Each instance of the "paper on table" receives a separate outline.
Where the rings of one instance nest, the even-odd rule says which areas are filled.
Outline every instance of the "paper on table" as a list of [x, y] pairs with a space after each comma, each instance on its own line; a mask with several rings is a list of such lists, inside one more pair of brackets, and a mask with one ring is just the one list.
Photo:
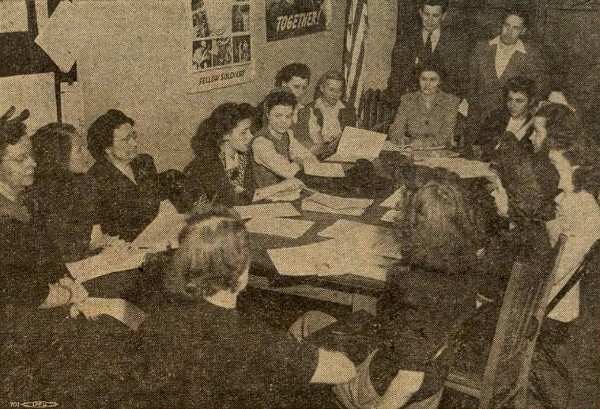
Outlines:
[[297, 187], [297, 181], [293, 180], [285, 180], [279, 183], [261, 188], [255, 190], [254, 196], [252, 201], [255, 202], [262, 200], [279, 201], [292, 201], [300, 198], [301, 188]]
[[389, 140], [386, 140], [383, 145], [382, 147], [382, 151], [392, 151], [401, 152], [405, 150], [401, 147], [393, 142]]
[[461, 158], [430, 158], [425, 159], [418, 164], [434, 168], [438, 167], [446, 169], [455, 173], [462, 178], [472, 178], [481, 177], [496, 178], [496, 173], [489, 167], [489, 163]]
[[0, 1], [0, 33], [17, 32], [28, 32], [27, 5], [25, 0], [13, 0], [11, 1]]
[[320, 275], [318, 276], [353, 274], [379, 280], [385, 281], [388, 269], [395, 261], [385, 258], [370, 254], [364, 254], [357, 258], [353, 246], [338, 240], [331, 240], [302, 246], [267, 250], [269, 255], [278, 272], [283, 275], [303, 276], [308, 275]]
[[98, 298], [90, 297], [85, 300], [83, 304], [86, 311], [94, 313], [94, 315], [108, 315], [120, 321], [135, 331], [136, 331], [143, 322], [148, 316], [143, 310], [123, 299], [113, 298]]
[[392, 223], [395, 223], [397, 218], [400, 214], [400, 212], [396, 210], [388, 210], [381, 218], [381, 220], [384, 221]]
[[318, 233], [318, 236], [335, 238], [343, 242], [347, 248], [351, 248], [353, 254], [371, 254], [384, 257], [396, 259], [401, 259], [400, 250], [396, 241], [394, 232], [392, 229], [364, 223], [340, 219], [325, 229]]
[[123, 246], [121, 247], [114, 247], [108, 248], [99, 254], [82, 260], [70, 263], [66, 263], [67, 268], [73, 278], [80, 282], [84, 282], [94, 278], [116, 272], [129, 270], [141, 267], [148, 251]]
[[255, 233], [280, 236], [292, 238], [298, 238], [306, 233], [315, 222], [311, 221], [282, 218], [254, 218], [248, 221], [247, 221], [245, 225], [248, 232]]
[[186, 216], [177, 211], [170, 201], [165, 200], [161, 202], [158, 214], [155, 218], [132, 243], [131, 246], [142, 249], [150, 249], [154, 251], [164, 251], [168, 248], [177, 248], [179, 245], [179, 235], [186, 224]]
[[367, 207], [373, 203], [373, 199], [346, 198], [319, 193], [316, 193], [311, 196], [306, 198], [302, 202], [302, 208], [303, 210], [346, 215], [359, 216], [363, 214]]
[[345, 126], [336, 153], [325, 160], [335, 162], [354, 162], [360, 159], [367, 159], [372, 161], [378, 157], [381, 151], [387, 136], [386, 134]]
[[273, 218], [280, 217], [299, 216], [300, 214], [291, 203], [269, 203], [267, 204], [257, 204], [242, 206], [234, 206], [234, 210], [239, 213], [242, 219], [259, 218]]
[[395, 208], [398, 202], [402, 200], [404, 197], [404, 192], [406, 191], [406, 187], [402, 185], [402, 187], [398, 189], [391, 195], [381, 203], [380, 204], [381, 207]]
[[341, 164], [337, 163], [327, 163], [314, 161], [310, 161], [304, 164], [304, 172], [309, 175], [324, 177], [344, 177], [345, 173]]

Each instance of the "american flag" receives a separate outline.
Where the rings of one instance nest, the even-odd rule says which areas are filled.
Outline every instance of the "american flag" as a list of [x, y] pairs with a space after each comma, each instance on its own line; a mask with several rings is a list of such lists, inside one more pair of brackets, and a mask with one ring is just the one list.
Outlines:
[[344, 74], [346, 81], [346, 100], [357, 108], [362, 95], [364, 83], [362, 75], [364, 69], [365, 41], [368, 29], [367, 0], [350, 0], [347, 12], [346, 24], [345, 45], [343, 58], [344, 64]]

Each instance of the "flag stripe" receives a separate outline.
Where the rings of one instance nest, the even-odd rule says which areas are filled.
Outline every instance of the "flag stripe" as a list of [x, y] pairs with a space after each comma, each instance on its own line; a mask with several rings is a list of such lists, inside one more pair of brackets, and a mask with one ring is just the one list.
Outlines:
[[353, 104], [357, 107], [363, 91], [364, 83], [362, 75], [364, 70], [365, 58], [365, 40], [368, 29], [368, 23], [367, 0], [352, 0], [351, 5], [348, 10], [347, 16], [346, 33], [346, 37], [343, 60], [343, 67], [347, 85], [346, 90], [346, 97], [348, 102]]

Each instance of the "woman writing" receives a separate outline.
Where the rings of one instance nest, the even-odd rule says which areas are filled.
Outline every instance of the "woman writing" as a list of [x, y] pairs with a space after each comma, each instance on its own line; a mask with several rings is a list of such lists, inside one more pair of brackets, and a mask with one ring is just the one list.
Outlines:
[[445, 146], [449, 147], [454, 145], [454, 129], [456, 124], [459, 101], [457, 96], [441, 91], [439, 87], [443, 79], [443, 69], [429, 62], [418, 67], [417, 72], [420, 89], [421, 90], [403, 95], [397, 113], [389, 131], [390, 139], [395, 143], [402, 146], [407, 145], [416, 148]]

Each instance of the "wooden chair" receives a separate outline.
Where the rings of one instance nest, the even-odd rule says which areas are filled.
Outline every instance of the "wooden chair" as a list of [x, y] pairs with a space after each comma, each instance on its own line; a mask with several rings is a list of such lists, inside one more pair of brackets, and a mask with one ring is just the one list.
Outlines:
[[362, 96], [359, 105], [358, 114], [362, 127], [362, 128], [379, 132], [386, 133], [392, 121], [394, 113], [392, 111], [387, 105], [384, 100], [382, 91], [378, 89], [373, 89], [369, 88]]
[[[483, 376], [471, 373], [450, 373], [444, 386], [478, 398], [480, 409], [485, 409], [509, 407], [516, 409], [527, 409], [527, 395], [532, 358], [548, 300], [554, 271], [550, 274], [537, 266], [516, 262], [513, 267], [500, 312], [491, 349]], [[558, 252], [557, 261], [564, 244], [564, 237], [561, 237], [556, 247]]]

